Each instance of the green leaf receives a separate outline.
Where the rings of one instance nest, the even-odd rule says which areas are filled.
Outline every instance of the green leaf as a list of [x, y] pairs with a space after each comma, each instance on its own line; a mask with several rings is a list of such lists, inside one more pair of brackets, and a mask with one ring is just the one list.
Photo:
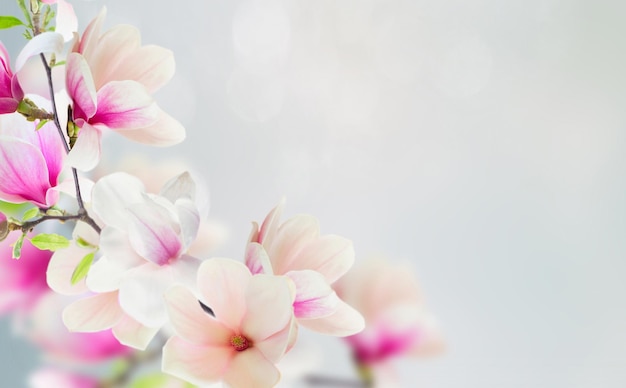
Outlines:
[[73, 285], [77, 283], [81, 280], [86, 277], [94, 258], [95, 252], [91, 252], [84, 256], [74, 270], [71, 277], [71, 284]]
[[95, 246], [84, 239], [82, 237], [78, 236], [74, 241], [78, 246], [83, 248], [92, 249], [97, 248], [97, 246]]
[[37, 125], [35, 130], [38, 131], [47, 123], [51, 120], [43, 119], [38, 121], [40, 122]]
[[23, 233], [14, 244], [13, 246], [13, 250], [12, 255], [13, 259], [18, 259], [21, 257], [21, 253], [24, 240], [27, 234]]
[[25, 212], [22, 218], [22, 221], [27, 221], [38, 216], [40, 211], [39, 212], [39, 208], [31, 208]]
[[0, 16], [0, 29], [6, 29], [17, 26], [24, 25], [25, 25], [21, 20], [15, 17], [11, 16]]
[[31, 239], [31, 243], [36, 247], [41, 250], [47, 250], [54, 251], [65, 248], [69, 247], [70, 241], [66, 237], [56, 234], [39, 234]]

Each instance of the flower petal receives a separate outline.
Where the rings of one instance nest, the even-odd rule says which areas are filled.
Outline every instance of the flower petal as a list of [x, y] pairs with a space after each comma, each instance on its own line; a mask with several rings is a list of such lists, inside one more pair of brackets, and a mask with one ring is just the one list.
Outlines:
[[108, 83], [98, 90], [97, 95], [97, 112], [89, 121], [93, 124], [101, 124], [106, 126], [111, 129], [131, 129], [148, 127], [154, 124], [158, 121], [160, 110], [144, 86], [134, 81], [113, 81]]
[[181, 286], [174, 286], [167, 290], [165, 295], [170, 321], [173, 326], [176, 333], [184, 339], [195, 344], [211, 345], [215, 346], [228, 345], [232, 331], [224, 326], [217, 320], [204, 311], [200, 304], [197, 297], [191, 293], [188, 288]]
[[167, 318], [164, 296], [166, 289], [173, 284], [171, 272], [168, 267], [160, 267], [150, 262], [127, 272], [119, 287], [120, 298], [120, 305], [126, 313], [144, 325], [151, 327], [160, 327], [166, 322]]
[[208, 259], [202, 263], [198, 271], [198, 288], [203, 303], [212, 309], [217, 319], [233, 330], [238, 330], [246, 310], [246, 289], [252, 277], [248, 269], [242, 264], [233, 260], [232, 259]]
[[252, 277], [246, 290], [246, 295], [247, 311], [244, 319], [242, 323], [242, 331], [254, 341], [265, 339], [282, 330], [289, 324], [293, 314], [293, 310], [292, 306], [295, 295], [295, 290], [293, 284], [288, 278], [269, 275], [257, 275]]
[[137, 142], [150, 145], [163, 147], [177, 144], [183, 141], [186, 137], [185, 130], [181, 123], [166, 113], [159, 109], [157, 121], [153, 124], [142, 128], [128, 128], [118, 132], [120, 135]]
[[48, 265], [47, 274], [47, 283], [50, 288], [56, 292], [65, 295], [75, 295], [83, 293], [87, 291], [84, 278], [75, 284], [72, 284], [71, 279], [75, 269], [84, 256], [91, 252], [90, 250], [73, 245], [65, 249], [57, 250], [53, 255]]
[[266, 274], [273, 275], [273, 270], [271, 265], [270, 260], [265, 250], [261, 244], [254, 242], [248, 244], [246, 251], [245, 260], [245, 265], [249, 268], [250, 272], [254, 275], [262, 273]]
[[319, 221], [314, 217], [306, 215], [300, 215], [291, 218], [280, 226], [274, 239], [271, 246], [266, 247], [275, 274], [284, 274], [290, 270], [307, 269], [315, 269], [313, 268], [304, 268], [298, 263], [294, 262], [297, 253], [304, 248], [304, 246], [315, 239], [319, 236]]
[[99, 246], [103, 253], [113, 265], [121, 271], [124, 271], [140, 265], [145, 264], [145, 259], [138, 255], [130, 243], [127, 233], [114, 227], [107, 226], [102, 229]]
[[202, 385], [214, 383], [221, 380], [234, 355], [235, 351], [231, 346], [221, 347], [212, 347], [195, 345], [188, 342], [179, 337], [175, 336], [168, 340], [163, 348], [162, 365], [162, 370], [165, 372], [197, 385]]
[[142, 84], [148, 89], [150, 93], [153, 93], [168, 82], [173, 77], [175, 70], [175, 63], [173, 53], [169, 50], [158, 46], [148, 45], [136, 49], [126, 57], [123, 66], [118, 66], [109, 75], [110, 79], [114, 79], [118, 80], [129, 79], [134, 80]]
[[272, 387], [276, 385], [280, 379], [280, 373], [273, 363], [266, 359], [260, 351], [252, 347], [245, 351], [239, 352], [235, 355], [224, 377], [224, 381], [232, 388], [265, 387]]
[[200, 216], [197, 208], [195, 204], [191, 199], [185, 198], [181, 198], [176, 201], [175, 205], [180, 224], [184, 251], [190, 246], [197, 237], [200, 224]]
[[118, 339], [121, 344], [132, 347], [139, 350], [145, 350], [147, 346], [158, 332], [160, 328], [152, 328], [143, 325], [129, 316], [125, 314], [121, 320], [113, 327], [113, 334]]
[[70, 331], [89, 332], [94, 332], [104, 330], [110, 328], [119, 322], [123, 316], [123, 312], [120, 307], [118, 301], [118, 292], [107, 293], [99, 294], [79, 300], [66, 307], [63, 313], [63, 322]]
[[129, 208], [130, 220], [128, 227], [129, 237], [130, 243], [138, 254], [147, 260], [159, 265], [165, 265], [172, 259], [177, 258], [180, 254], [183, 247], [179, 236], [180, 230], [175, 228], [178, 226], [170, 217], [169, 211], [151, 200], [143, 203], [136, 204]]
[[294, 313], [297, 318], [310, 319], [326, 317], [332, 314], [336, 311], [339, 301], [338, 297], [324, 277], [324, 276], [317, 272], [312, 270], [302, 270], [300, 271], [291, 271], [286, 274], [296, 285], [296, 297], [293, 305], [294, 309]]
[[329, 316], [317, 319], [298, 319], [299, 324], [312, 330], [324, 334], [343, 337], [355, 334], [361, 331], [365, 327], [365, 323], [361, 314], [343, 301], [339, 300], [336, 312]]
[[77, 53], [70, 53], [67, 59], [66, 72], [66, 82], [67, 92], [74, 102], [73, 111], [74, 117], [78, 117], [84, 120], [88, 120], [93, 117], [97, 110], [97, 98], [96, 89], [89, 66], [83, 56]]
[[70, 41], [74, 37], [74, 33], [78, 31], [78, 21], [75, 13], [71, 4], [64, 0], [57, 0], [57, 12], [55, 32], [60, 33], [63, 37], [66, 42]]
[[10, 202], [21, 202], [30, 201], [41, 207], [48, 207], [46, 200], [46, 193], [50, 187], [48, 179], [48, 171], [45, 160], [40, 150], [34, 146], [19, 139], [10, 137], [0, 136], [0, 198]]
[[291, 269], [312, 269], [324, 275], [331, 284], [346, 273], [354, 263], [355, 255], [353, 245], [351, 241], [340, 236], [334, 235], [326, 235], [318, 238], [310, 242], [294, 257]]
[[58, 182], [58, 178], [62, 170], [65, 157], [65, 150], [58, 133], [52, 122], [49, 122], [35, 132], [34, 143], [40, 150], [45, 160], [48, 171], [48, 180], [51, 186], [57, 186]]
[[140, 203], [144, 201], [144, 195], [145, 189], [143, 183], [137, 178], [127, 173], [119, 172], [102, 177], [95, 185], [92, 192], [93, 210], [101, 219], [106, 225], [110, 225], [122, 230], [126, 230], [129, 217], [127, 209], [131, 204]]
[[43, 53], [62, 53], [64, 40], [61, 34], [53, 32], [44, 32], [32, 38], [25, 46], [17, 57], [15, 67], [15, 72], [19, 72], [30, 57]]
[[80, 129], [78, 139], [69, 153], [65, 162], [70, 166], [82, 171], [90, 171], [99, 163], [101, 156], [101, 131], [97, 128], [85, 122]]
[[283, 197], [277, 206], [271, 210], [264, 220], [260, 228], [257, 236], [255, 241], [267, 247], [271, 245], [279, 227], [280, 220], [283, 210], [285, 202], [285, 198]]

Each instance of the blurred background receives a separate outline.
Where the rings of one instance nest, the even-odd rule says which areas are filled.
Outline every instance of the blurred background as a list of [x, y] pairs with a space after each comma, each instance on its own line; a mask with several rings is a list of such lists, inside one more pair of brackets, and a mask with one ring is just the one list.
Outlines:
[[[177, 60], [177, 76], [155, 96], [160, 106], [187, 126], [187, 141], [176, 147], [154, 150], [110, 135], [104, 147], [105, 160], [113, 166], [129, 154], [145, 154], [157, 164], [182, 159], [209, 181], [212, 218], [222, 223], [230, 238], [215, 254], [241, 259], [252, 220], [259, 221], [285, 195], [287, 216], [305, 212], [319, 217], [323, 233], [341, 234], [353, 240], [358, 261], [374, 255], [411, 263], [429, 307], [438, 318], [448, 346], [445, 354], [434, 359], [402, 360], [396, 364], [406, 387], [626, 387], [626, 74], [626, 2], [569, 0], [405, 0], [190, 0], [185, 2], [108, 0], [74, 1], [81, 31], [105, 4], [108, 10], [105, 28], [125, 22], [140, 28], [144, 44], [155, 44], [172, 49]], [[11, 322], [2, 320], [0, 373], [5, 387], [22, 387], [26, 375], [39, 363], [36, 349], [11, 335]], [[313, 336], [323, 351], [322, 367], [328, 375], [354, 376], [346, 347], [338, 340]], [[24, 42], [16, 28], [0, 35], [14, 59]], [[21, 15], [12, 0], [2, 0], [0, 14]]]

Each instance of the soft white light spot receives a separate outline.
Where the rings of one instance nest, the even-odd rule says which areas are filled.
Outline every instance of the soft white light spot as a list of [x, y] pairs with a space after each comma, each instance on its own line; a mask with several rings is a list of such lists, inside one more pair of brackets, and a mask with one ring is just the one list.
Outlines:
[[282, 109], [284, 98], [284, 82], [281, 77], [272, 75], [254, 74], [245, 71], [241, 69], [237, 69], [232, 73], [228, 83], [228, 95], [230, 106], [238, 115], [247, 120], [255, 122], [264, 122], [276, 116]]
[[273, 0], [250, 0], [240, 4], [234, 16], [233, 23], [233, 31], [234, 47], [237, 57], [242, 65], [249, 71], [261, 71], [272, 70], [272, 67], [283, 63], [288, 54], [290, 42], [290, 17], [281, 4]]

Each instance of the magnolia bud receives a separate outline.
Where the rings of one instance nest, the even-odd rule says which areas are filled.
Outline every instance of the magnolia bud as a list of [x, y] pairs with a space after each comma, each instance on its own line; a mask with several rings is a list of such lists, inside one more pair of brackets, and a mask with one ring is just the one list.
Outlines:
[[8, 235], [10, 231], [9, 227], [9, 223], [5, 214], [0, 212], [0, 241], [1, 241], [5, 240]]

